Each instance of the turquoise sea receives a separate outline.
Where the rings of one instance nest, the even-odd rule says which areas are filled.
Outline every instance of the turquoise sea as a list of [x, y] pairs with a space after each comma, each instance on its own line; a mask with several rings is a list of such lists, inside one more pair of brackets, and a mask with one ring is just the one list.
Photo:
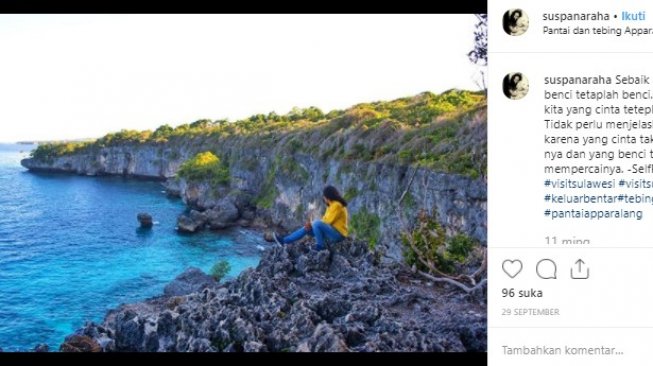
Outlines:
[[[28, 172], [18, 164], [34, 146], [0, 144], [0, 347], [5, 351], [28, 351], [40, 343], [47, 343], [51, 350], [57, 349], [66, 335], [83, 325], [86, 320], [101, 321], [106, 311], [120, 304], [138, 301], [161, 294], [164, 286], [187, 267], [196, 266], [207, 272], [217, 260], [226, 259], [233, 266], [229, 276], [234, 276], [246, 268], [257, 265], [259, 258], [257, 246], [261, 244], [257, 234], [240, 230], [221, 233], [205, 232], [194, 235], [182, 235], [175, 232], [176, 217], [186, 209], [181, 200], [169, 198], [164, 194], [160, 182], [124, 179], [120, 177], [89, 177]], [[136, 215], [140, 212], [148, 212], [154, 217], [155, 225], [150, 231], [139, 230]]]

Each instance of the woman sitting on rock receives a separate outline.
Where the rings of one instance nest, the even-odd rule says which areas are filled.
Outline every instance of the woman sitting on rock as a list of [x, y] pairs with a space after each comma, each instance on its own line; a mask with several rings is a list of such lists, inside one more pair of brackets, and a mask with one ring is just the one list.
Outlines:
[[348, 236], [348, 221], [347, 202], [340, 194], [336, 188], [332, 186], [326, 186], [323, 191], [323, 199], [327, 206], [325, 213], [321, 220], [307, 221], [305, 225], [288, 236], [282, 237], [274, 232], [273, 236], [275, 241], [279, 244], [290, 244], [302, 238], [307, 235], [315, 237], [317, 244], [317, 250], [325, 249], [325, 239], [333, 243], [341, 241]]

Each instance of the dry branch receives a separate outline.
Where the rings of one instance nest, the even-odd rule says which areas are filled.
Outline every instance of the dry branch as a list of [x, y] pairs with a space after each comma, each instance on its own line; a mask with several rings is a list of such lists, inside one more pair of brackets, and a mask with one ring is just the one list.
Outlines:
[[483, 279], [477, 284], [471, 287], [469, 287], [462, 283], [458, 281], [449, 278], [443, 277], [436, 277], [428, 273], [422, 271], [418, 271], [419, 274], [431, 281], [436, 282], [441, 282], [450, 284], [459, 288], [467, 293], [471, 293], [483, 287], [487, 283], [487, 279]]
[[[472, 292], [482, 287], [487, 283], [487, 279], [483, 278], [478, 284], [476, 279], [484, 274], [487, 268], [487, 250], [483, 249], [483, 260], [479, 268], [470, 275], [463, 274], [456, 276], [449, 275], [439, 270], [423, 253], [414, 242], [414, 238], [406, 234], [407, 242], [416, 255], [416, 259], [426, 267], [432, 273], [427, 273], [422, 271], [418, 271], [419, 274], [428, 279], [435, 282], [441, 282], [450, 284], [468, 293]], [[415, 167], [405, 190], [401, 195], [397, 205], [397, 214], [402, 227], [406, 233], [411, 232], [402, 214], [402, 202], [409, 191], [416, 175], [418, 169]], [[428, 233], [437, 238], [437, 232], [431, 231]], [[463, 283], [464, 279], [473, 285], [470, 287]], [[436, 277], [436, 275], [441, 277]]]

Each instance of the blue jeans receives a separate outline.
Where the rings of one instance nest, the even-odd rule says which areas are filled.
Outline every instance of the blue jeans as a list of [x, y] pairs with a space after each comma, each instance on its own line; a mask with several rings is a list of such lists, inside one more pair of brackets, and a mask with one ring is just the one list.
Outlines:
[[289, 244], [298, 240], [307, 235], [315, 237], [317, 244], [317, 249], [320, 250], [325, 249], [324, 243], [325, 239], [331, 242], [338, 242], [344, 239], [344, 236], [332, 226], [323, 222], [320, 220], [316, 220], [312, 222], [312, 231], [308, 231], [303, 227], [282, 239], [282, 244]]

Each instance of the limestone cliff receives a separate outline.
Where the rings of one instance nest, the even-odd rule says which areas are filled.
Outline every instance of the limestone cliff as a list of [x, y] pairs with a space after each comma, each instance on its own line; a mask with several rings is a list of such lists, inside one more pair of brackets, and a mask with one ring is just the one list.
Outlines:
[[[474, 96], [474, 102], [466, 104], [464, 97], [472, 94], [457, 91], [441, 95], [424, 94], [391, 102], [401, 106], [394, 109], [378, 103], [361, 105], [336, 113], [336, 117], [304, 122], [244, 121], [230, 124], [221, 123], [195, 129], [190, 128], [164, 138], [146, 138], [142, 141], [118, 141], [105, 138], [79, 148], [23, 160], [22, 165], [31, 170], [54, 171], [94, 176], [109, 174], [167, 180], [168, 191], [178, 193], [191, 208], [203, 211], [221, 204], [228, 195], [249, 224], [256, 219], [268, 225], [278, 225], [291, 229], [302, 223], [312, 213], [315, 219], [325, 210], [321, 205], [321, 191], [326, 184], [336, 185], [350, 202], [349, 210], [354, 235], [362, 230], [371, 233], [389, 258], [401, 259], [399, 212], [411, 222], [422, 208], [436, 214], [449, 234], [463, 233], [485, 244], [487, 219], [485, 166], [486, 156], [486, 110], [483, 97]], [[203, 151], [211, 151], [227, 163], [231, 177], [228, 186], [217, 187], [207, 182], [190, 182], [174, 177], [182, 163]], [[442, 109], [443, 104], [453, 111], [442, 115], [430, 113]], [[408, 189], [400, 209], [397, 201]]]

